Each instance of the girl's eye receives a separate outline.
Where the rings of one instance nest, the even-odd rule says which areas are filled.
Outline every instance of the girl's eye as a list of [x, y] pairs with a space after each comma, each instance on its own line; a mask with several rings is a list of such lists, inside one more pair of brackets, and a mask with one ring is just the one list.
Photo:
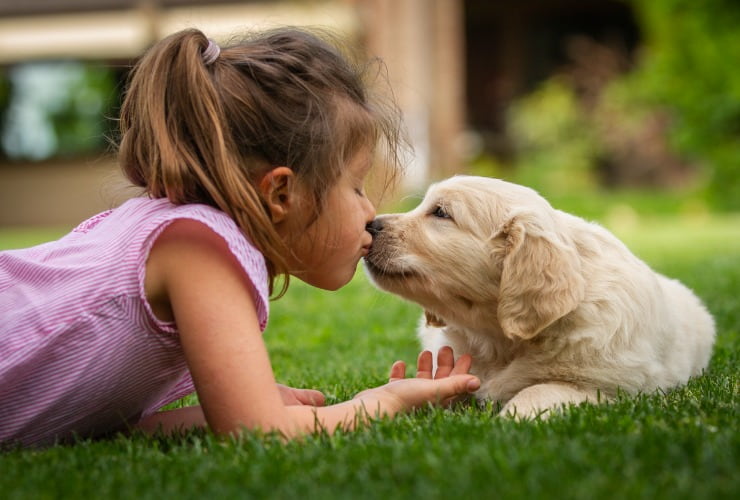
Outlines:
[[356, 194], [362, 197], [366, 196], [365, 195], [364, 190], [363, 188], [356, 188], [355, 190]]
[[445, 210], [442, 206], [437, 206], [431, 214], [432, 215], [438, 218], [451, 219], [451, 217]]

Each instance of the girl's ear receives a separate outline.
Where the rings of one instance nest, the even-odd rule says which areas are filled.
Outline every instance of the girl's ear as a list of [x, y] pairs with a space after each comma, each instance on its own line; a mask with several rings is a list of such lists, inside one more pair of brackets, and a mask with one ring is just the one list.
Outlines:
[[293, 172], [289, 167], [281, 166], [268, 171], [262, 178], [259, 183], [260, 193], [269, 211], [272, 222], [276, 224], [282, 222], [287, 216], [291, 209], [293, 200], [292, 193], [295, 176]]

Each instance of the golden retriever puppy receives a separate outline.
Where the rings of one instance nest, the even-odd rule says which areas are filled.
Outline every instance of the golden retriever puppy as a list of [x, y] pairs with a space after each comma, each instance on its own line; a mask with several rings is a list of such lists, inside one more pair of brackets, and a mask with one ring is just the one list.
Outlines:
[[709, 360], [715, 336], [714, 320], [690, 289], [651, 270], [606, 229], [555, 209], [532, 189], [495, 179], [460, 175], [431, 186], [421, 204], [409, 213], [382, 215], [368, 226], [374, 241], [365, 261], [368, 274], [378, 287], [421, 305], [426, 310], [418, 332], [424, 348], [434, 352], [448, 344], [457, 354], [470, 353], [473, 357], [472, 373], [481, 378], [482, 386], [475, 396], [504, 403], [502, 414], [530, 418], [567, 404], [612, 399], [620, 389], [631, 394], [673, 388], [702, 373]]

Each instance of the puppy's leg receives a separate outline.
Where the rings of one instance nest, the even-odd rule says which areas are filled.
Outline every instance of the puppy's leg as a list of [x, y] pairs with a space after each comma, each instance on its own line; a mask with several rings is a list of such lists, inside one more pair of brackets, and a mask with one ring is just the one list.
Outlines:
[[598, 395], [596, 390], [581, 389], [568, 384], [554, 382], [534, 385], [523, 389], [505, 404], [499, 415], [512, 417], [518, 419], [529, 419], [537, 417], [546, 418], [552, 411], [561, 409], [562, 405], [577, 404], [585, 401], [597, 402]]

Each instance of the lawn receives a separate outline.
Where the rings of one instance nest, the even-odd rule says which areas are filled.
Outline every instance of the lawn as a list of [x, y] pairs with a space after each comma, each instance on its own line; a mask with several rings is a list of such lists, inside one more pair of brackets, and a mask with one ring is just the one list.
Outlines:
[[[737, 216], [694, 218], [661, 217], [644, 220], [630, 216], [609, 218], [609, 226], [655, 268], [688, 284], [702, 297], [716, 318], [719, 336], [708, 372], [673, 393], [624, 397], [609, 405], [579, 407], [545, 422], [516, 422], [495, 417], [493, 405], [459, 406], [451, 410], [424, 409], [413, 415], [379, 422], [357, 431], [328, 437], [323, 434], [285, 445], [270, 437], [248, 434], [238, 439], [222, 441], [200, 431], [175, 438], [118, 437], [104, 441], [88, 441], [36, 451], [10, 451], [0, 455], [0, 498], [110, 497], [115, 498], [451, 498], [692, 498], [734, 498], [740, 490], [737, 369], [740, 337], [740, 221]], [[284, 383], [322, 389], [332, 401], [347, 399], [362, 388], [383, 382], [391, 362], [396, 359], [414, 360], [417, 350], [414, 331], [419, 309], [373, 289], [360, 271], [351, 284], [337, 293], [318, 292], [296, 281], [286, 297], [272, 304], [272, 316], [265, 335], [278, 379]], [[0, 230], [0, 246], [13, 247], [56, 236], [57, 230], [27, 232]]]

